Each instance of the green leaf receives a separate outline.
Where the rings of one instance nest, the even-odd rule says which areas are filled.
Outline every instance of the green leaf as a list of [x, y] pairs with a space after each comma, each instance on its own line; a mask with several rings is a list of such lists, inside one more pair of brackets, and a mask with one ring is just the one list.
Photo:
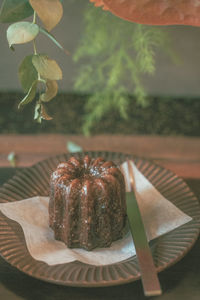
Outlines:
[[33, 65], [32, 61], [33, 55], [30, 55], [25, 57], [19, 67], [19, 69], [18, 73], [19, 79], [24, 90], [24, 92], [28, 92], [34, 81], [37, 80], [38, 76], [38, 74], [34, 66]]
[[19, 102], [18, 109], [19, 109], [25, 105], [31, 102], [32, 102], [32, 101], [34, 98], [35, 97], [37, 88], [38, 80], [35, 80], [29, 90], [27, 94], [20, 103]]
[[62, 71], [55, 60], [50, 59], [47, 55], [41, 54], [37, 55], [34, 55], [32, 60], [33, 64], [40, 75], [42, 77], [45, 79], [54, 80], [61, 80], [62, 78]]
[[17, 157], [15, 153], [16, 152], [11, 152], [9, 153], [7, 158], [10, 163], [10, 164], [12, 167], [16, 167], [17, 161]]
[[31, 6], [30, 5], [28, 0], [4, 0], [0, 10], [0, 22], [5, 23], [17, 22], [22, 20], [32, 15], [33, 14], [33, 10]]
[[36, 24], [35, 24], [28, 22], [19, 22], [12, 24], [8, 27], [7, 32], [7, 37], [9, 45], [10, 48], [13, 44], [21, 44], [26, 43], [32, 41], [36, 37], [39, 32], [39, 26]]
[[42, 21], [45, 27], [48, 31], [51, 31], [60, 21], [63, 15], [63, 8], [61, 2], [58, 0], [29, 0], [30, 3], [32, 7], [36, 12], [39, 17]]
[[40, 27], [40, 32], [44, 34], [49, 38], [62, 50], [68, 55], [69, 55], [69, 52], [65, 49], [63, 47], [55, 38], [53, 35], [46, 30], [44, 28]]
[[42, 120], [41, 115], [41, 104], [38, 102], [37, 102], [35, 107], [34, 120], [35, 120], [39, 123], [41, 123]]
[[68, 152], [73, 153], [78, 152], [82, 152], [83, 151], [82, 147], [81, 147], [73, 142], [69, 141], [68, 140], [66, 147], [67, 145], [67, 148]]
[[51, 100], [56, 96], [58, 89], [58, 85], [56, 81], [48, 80], [46, 83], [46, 89], [45, 93], [43, 93], [40, 97], [41, 101], [45, 102], [49, 102]]

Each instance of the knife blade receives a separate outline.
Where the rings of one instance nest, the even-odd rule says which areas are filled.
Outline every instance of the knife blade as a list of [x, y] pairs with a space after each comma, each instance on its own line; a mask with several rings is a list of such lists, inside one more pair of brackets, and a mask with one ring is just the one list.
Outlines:
[[128, 176], [124, 174], [125, 180], [129, 180], [131, 187], [131, 191], [126, 193], [127, 213], [128, 217], [128, 221], [130, 229], [133, 239], [136, 251], [136, 253], [141, 274], [141, 278], [144, 292], [145, 296], [154, 296], [163, 294], [161, 288], [156, 269], [154, 264], [152, 255], [147, 238], [142, 218], [138, 204], [138, 199], [140, 196], [136, 193], [133, 171], [130, 162], [131, 161], [127, 161], [128, 167]]

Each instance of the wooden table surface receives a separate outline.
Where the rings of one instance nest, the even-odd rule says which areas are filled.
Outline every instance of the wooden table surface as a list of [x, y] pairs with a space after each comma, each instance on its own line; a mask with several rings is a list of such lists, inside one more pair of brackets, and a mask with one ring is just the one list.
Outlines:
[[185, 178], [200, 178], [200, 138], [186, 137], [170, 137], [148, 136], [137, 136], [103, 135], [88, 137], [69, 135], [37, 135], [33, 136], [29, 135], [0, 135], [0, 167], [10, 166], [7, 157], [10, 152], [14, 152], [17, 156], [17, 165], [22, 167], [31, 165], [50, 156], [62, 153], [67, 151], [67, 142], [71, 141], [81, 146], [86, 151], [90, 150], [97, 151], [101, 150], [106, 151], [113, 151], [133, 154], [144, 158], [152, 159], [157, 163], [173, 171], [178, 175]]
[[[104, 135], [91, 137], [55, 135], [22, 136], [10, 135], [0, 135], [0, 185], [4, 182], [16, 172], [16, 168], [11, 168], [7, 157], [10, 152], [15, 152], [17, 159], [17, 167], [27, 167], [45, 158], [67, 151], [66, 144], [71, 141], [79, 145], [86, 151], [90, 150], [97, 151], [112, 151], [129, 153], [152, 160], [162, 166], [171, 170], [184, 179], [198, 197], [200, 194], [200, 138], [179, 137], [121, 136]], [[0, 257], [0, 299], [5, 300], [40, 299], [79, 300], [95, 300], [103, 299], [107, 300], [116, 299], [136, 299], [141, 300], [147, 298], [144, 297], [140, 281], [135, 282], [120, 286], [101, 288], [79, 288], [65, 287], [47, 283], [37, 280], [26, 275], [9, 265]], [[195, 300], [200, 299], [200, 237], [192, 250], [179, 262], [173, 266], [159, 274], [160, 281], [164, 292], [162, 296], [157, 297], [157, 299], [170, 300]]]

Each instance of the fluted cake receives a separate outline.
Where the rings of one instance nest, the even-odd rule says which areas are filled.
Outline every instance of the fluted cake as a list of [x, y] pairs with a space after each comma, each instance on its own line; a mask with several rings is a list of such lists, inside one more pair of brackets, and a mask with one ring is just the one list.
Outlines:
[[54, 230], [55, 239], [63, 241], [69, 248], [82, 248], [90, 250], [96, 247], [109, 247], [112, 242], [122, 237], [126, 219], [125, 185], [123, 175], [117, 166], [112, 161], [106, 161], [100, 157], [94, 159], [86, 156], [81, 159], [72, 157], [66, 162], [60, 163], [57, 168], [52, 174], [50, 182], [49, 222], [50, 226]]

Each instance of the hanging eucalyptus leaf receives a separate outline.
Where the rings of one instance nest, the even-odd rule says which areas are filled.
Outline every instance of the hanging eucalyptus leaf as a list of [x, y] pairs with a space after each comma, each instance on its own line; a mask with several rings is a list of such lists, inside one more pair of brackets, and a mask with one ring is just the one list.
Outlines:
[[42, 120], [41, 115], [41, 103], [37, 102], [35, 106], [34, 120], [35, 120], [39, 123], [41, 123]]
[[53, 99], [56, 95], [58, 90], [58, 86], [57, 82], [52, 80], [48, 80], [46, 83], [46, 89], [45, 93], [41, 94], [40, 99], [40, 100], [44, 102], [48, 102]]
[[61, 80], [62, 78], [62, 71], [55, 60], [50, 59], [47, 55], [41, 54], [37, 54], [39, 55], [34, 55], [32, 61], [34, 66], [42, 78], [52, 80]]
[[32, 7], [36, 12], [39, 17], [42, 21], [45, 27], [48, 31], [51, 31], [60, 21], [63, 15], [63, 8], [61, 2], [58, 0], [29, 0], [30, 3]]
[[48, 115], [48, 114], [43, 104], [39, 102], [37, 102], [35, 107], [35, 111], [34, 118], [38, 123], [41, 123], [42, 121], [42, 119], [47, 120], [52, 120], [52, 117]]
[[32, 15], [33, 14], [33, 10], [28, 0], [4, 0], [1, 7], [0, 12], [0, 22], [5, 23], [17, 22], [22, 20]]
[[7, 37], [9, 45], [10, 48], [13, 44], [21, 44], [26, 43], [32, 41], [36, 37], [39, 32], [39, 26], [36, 24], [35, 24], [28, 22], [19, 22], [12, 24], [8, 27], [7, 32]]
[[28, 92], [34, 81], [37, 80], [38, 76], [38, 74], [32, 62], [33, 55], [29, 55], [24, 58], [19, 67], [19, 68], [18, 74], [20, 82], [24, 90], [24, 92]]
[[46, 109], [42, 103], [41, 106], [41, 115], [42, 119], [47, 120], [52, 120], [52, 117], [48, 115], [48, 114], [46, 110]]
[[44, 34], [50, 39], [62, 50], [68, 55], [71, 54], [65, 49], [64, 49], [62, 45], [56, 40], [54, 36], [45, 29], [41, 27], [40, 28], [40, 32]]
[[27, 94], [19, 104], [18, 107], [18, 109], [22, 108], [23, 106], [31, 102], [32, 102], [32, 101], [34, 98], [36, 94], [37, 88], [38, 80], [35, 80], [29, 90]]

